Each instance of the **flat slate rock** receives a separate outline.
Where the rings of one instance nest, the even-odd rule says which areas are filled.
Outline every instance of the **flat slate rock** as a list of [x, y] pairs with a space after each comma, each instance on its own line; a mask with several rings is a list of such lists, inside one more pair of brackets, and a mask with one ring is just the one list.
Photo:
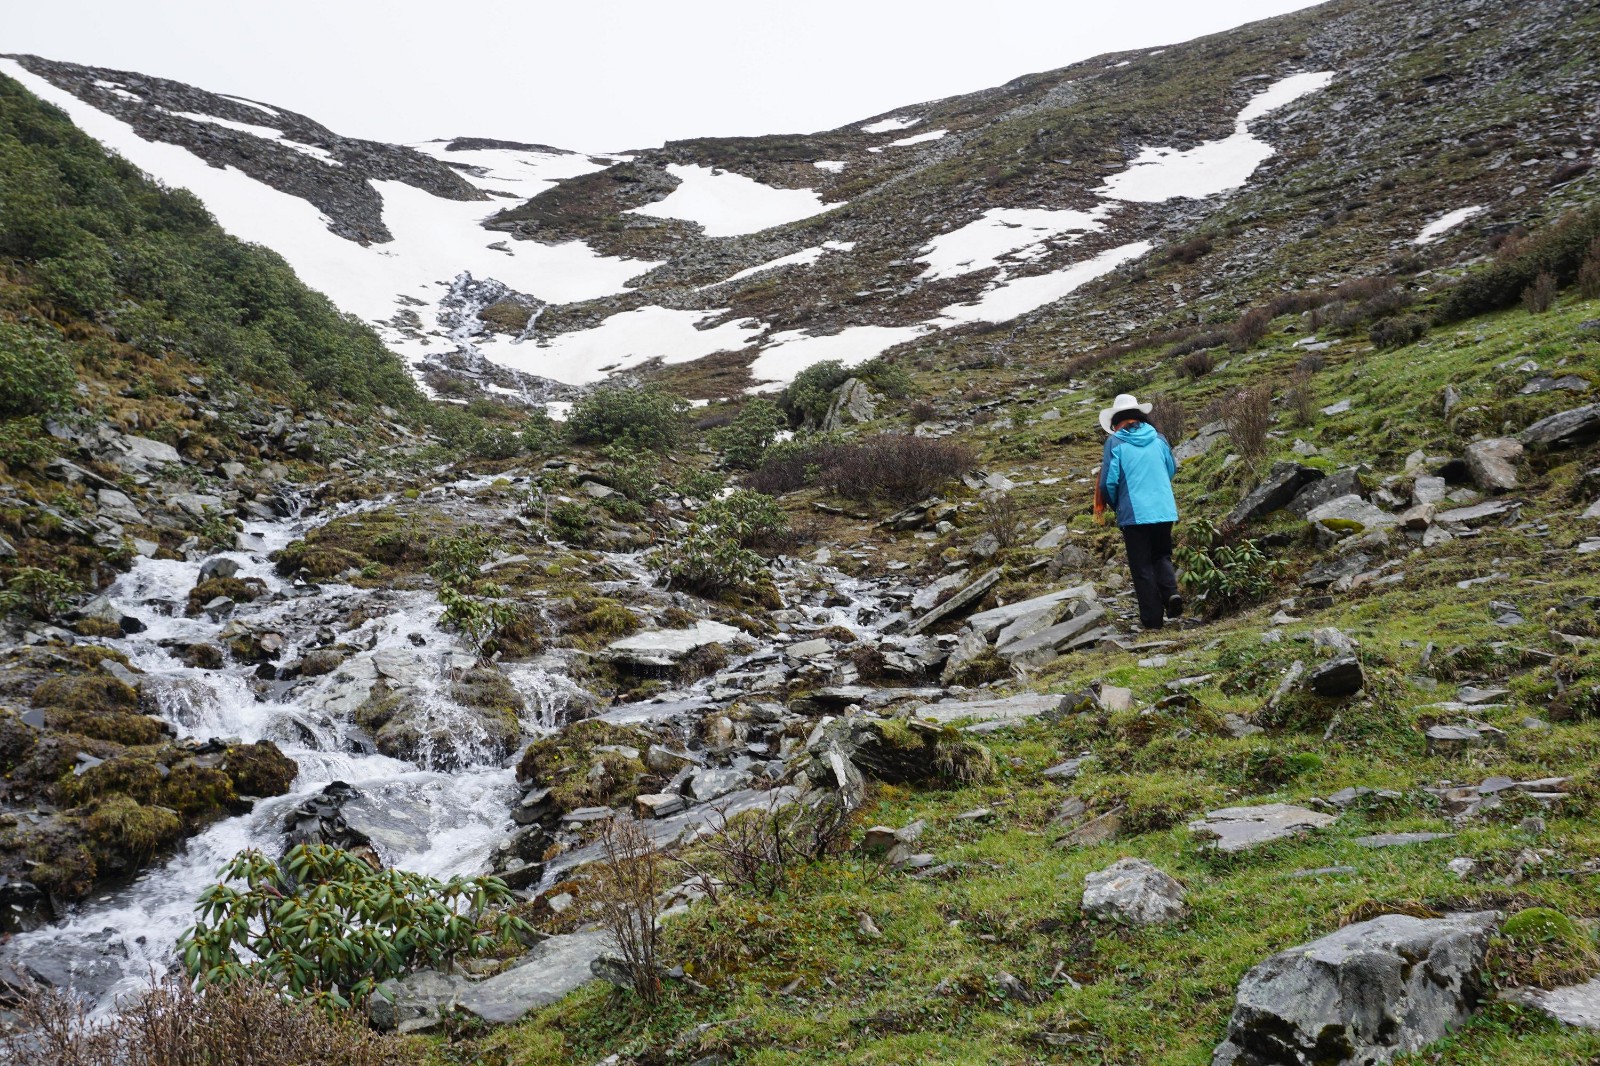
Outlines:
[[1276, 803], [1263, 805], [1227, 808], [1209, 812], [1205, 818], [1188, 823], [1194, 834], [1211, 839], [1210, 846], [1219, 852], [1236, 853], [1331, 825], [1337, 817], [1289, 804]]
[[966, 719], [977, 721], [1000, 721], [1004, 722], [1030, 719], [1059, 711], [1065, 701], [1061, 694], [1034, 693], [1029, 692], [998, 699], [964, 701], [948, 699], [917, 708], [912, 712], [915, 717], [946, 723]]
[[1424, 843], [1451, 838], [1455, 834], [1432, 832], [1408, 832], [1404, 833], [1383, 833], [1354, 838], [1353, 842], [1358, 845], [1373, 849]]
[[463, 990], [456, 1000], [459, 1008], [493, 1024], [511, 1024], [530, 1011], [555, 1002], [594, 978], [589, 965], [612, 947], [609, 937], [603, 933], [585, 932], [551, 937], [538, 945], [513, 968]]
[[1500, 997], [1504, 1000], [1540, 1010], [1567, 1026], [1600, 1031], [1600, 977], [1580, 984], [1548, 990], [1527, 988], [1508, 991]]
[[1003, 570], [996, 568], [988, 571], [966, 586], [943, 603], [937, 606], [910, 624], [906, 634], [914, 636], [925, 631], [942, 620], [953, 616], [962, 610], [975, 604], [1000, 581]]
[[1047, 611], [1051, 608], [1074, 599], [1093, 601], [1096, 597], [1094, 587], [1088, 583], [1061, 589], [1050, 593], [976, 613], [967, 620], [974, 631], [992, 639], [1000, 630], [1021, 619]]
[[615, 661], [639, 665], [667, 667], [674, 666], [687, 655], [703, 646], [731, 641], [744, 635], [736, 627], [708, 620], [700, 620], [694, 627], [668, 630], [650, 630], [617, 640], [606, 646], [607, 657]]

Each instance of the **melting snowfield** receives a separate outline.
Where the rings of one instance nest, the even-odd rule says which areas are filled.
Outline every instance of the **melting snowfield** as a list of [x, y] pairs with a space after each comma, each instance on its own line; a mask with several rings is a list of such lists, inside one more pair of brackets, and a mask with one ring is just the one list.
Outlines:
[[[1220, 194], [1242, 186], [1275, 149], [1250, 132], [1250, 123], [1330, 84], [1333, 72], [1308, 72], [1281, 79], [1253, 97], [1236, 117], [1233, 135], [1191, 148], [1145, 147], [1125, 170], [1091, 191], [1106, 201], [1089, 209], [993, 208], [972, 222], [933, 238], [918, 252], [925, 282], [994, 269], [995, 274], [975, 300], [948, 306], [926, 321], [902, 326], [858, 325], [824, 337], [778, 331], [755, 319], [722, 321], [729, 309], [677, 309], [651, 305], [613, 314], [597, 325], [545, 339], [474, 335], [473, 308], [442, 311], [445, 296], [492, 281], [548, 304], [576, 303], [618, 295], [661, 262], [603, 256], [579, 240], [555, 244], [513, 240], [481, 227], [497, 204], [447, 200], [398, 181], [373, 181], [393, 241], [365, 248], [335, 235], [315, 207], [231, 169], [212, 167], [180, 146], [142, 140], [129, 126], [5, 59], [0, 69], [69, 114], [82, 129], [162, 181], [192, 189], [230, 233], [279, 251], [309, 285], [326, 293], [336, 305], [374, 325], [389, 346], [413, 363], [466, 348], [508, 368], [574, 386], [588, 385], [655, 359], [671, 364], [751, 349], [757, 389], [772, 389], [821, 359], [857, 365], [892, 347], [934, 332], [976, 322], [1005, 322], [1051, 303], [1152, 249], [1149, 242], [1125, 243], [1048, 273], [1017, 277], [1017, 271], [1104, 228], [1118, 201], [1150, 203]], [[668, 196], [630, 213], [698, 224], [708, 238], [744, 236], [816, 216], [837, 207], [812, 189], [781, 189], [709, 166], [672, 164], [666, 168], [680, 183]], [[447, 164], [489, 195], [523, 200], [564, 179], [598, 170], [615, 161], [555, 150], [488, 148], [451, 152], [443, 139], [411, 146]], [[814, 264], [827, 254], [848, 254], [855, 242], [829, 241], [737, 271], [700, 292], [776, 269]], [[313, 154], [324, 150], [287, 142], [278, 129], [190, 113], [186, 117], [255, 134]], [[1466, 207], [1429, 224], [1415, 242], [1424, 244], [1483, 209]], [[896, 115], [857, 127], [865, 133], [888, 133], [920, 124], [921, 116]], [[937, 129], [892, 141], [869, 151], [936, 141], [949, 131]], [[822, 160], [812, 166], [836, 174], [846, 163]], [[266, 117], [278, 113], [252, 102]]]
[[629, 213], [698, 223], [707, 237], [723, 237], [750, 234], [817, 215], [839, 205], [825, 203], [819, 194], [809, 189], [790, 190], [771, 187], [739, 174], [698, 165], [669, 164], [665, 169], [681, 183], [663, 200], [632, 209]]
[[1411, 243], [1415, 245], [1424, 245], [1436, 241], [1447, 232], [1485, 211], [1487, 207], [1475, 205], [1461, 208], [1451, 212], [1427, 224]]
[[1301, 73], [1281, 80], [1253, 98], [1235, 119], [1235, 132], [1225, 140], [1206, 142], [1188, 150], [1159, 147], [1145, 147], [1126, 170], [1107, 179], [1105, 184], [1094, 190], [1098, 195], [1117, 200], [1151, 203], [1182, 197], [1198, 199], [1235, 189], [1243, 185], [1262, 163], [1276, 153], [1274, 147], [1250, 133], [1249, 123], [1329, 84], [1334, 72]]

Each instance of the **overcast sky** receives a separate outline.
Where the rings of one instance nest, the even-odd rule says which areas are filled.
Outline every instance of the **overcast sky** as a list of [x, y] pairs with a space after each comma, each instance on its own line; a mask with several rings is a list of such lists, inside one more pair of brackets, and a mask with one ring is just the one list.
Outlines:
[[401, 142], [464, 134], [534, 141], [591, 151], [646, 147], [683, 137], [817, 131], [925, 100], [982, 89], [1108, 51], [1161, 46], [1311, 5], [1303, 0], [985, 0], [768, 0], [567, 0], [556, 5], [539, 0], [255, 0], [11, 0], [0, 28], [0, 49], [157, 75], [298, 110], [342, 134]]

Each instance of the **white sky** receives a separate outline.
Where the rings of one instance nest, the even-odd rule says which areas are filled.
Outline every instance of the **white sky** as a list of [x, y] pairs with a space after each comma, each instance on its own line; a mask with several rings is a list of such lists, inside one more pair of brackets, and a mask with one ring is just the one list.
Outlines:
[[1097, 0], [806, 0], [565, 0], [461, 0], [445, 4], [415, 0], [54, 0], [26, 3], [16, 0], [0, 25], [0, 50], [141, 72], [264, 101], [306, 114], [342, 134], [400, 143], [451, 136], [490, 136], [595, 151], [650, 147], [672, 138], [819, 131], [921, 101], [982, 89], [1109, 51], [1162, 46], [1312, 5], [1304, 0]]

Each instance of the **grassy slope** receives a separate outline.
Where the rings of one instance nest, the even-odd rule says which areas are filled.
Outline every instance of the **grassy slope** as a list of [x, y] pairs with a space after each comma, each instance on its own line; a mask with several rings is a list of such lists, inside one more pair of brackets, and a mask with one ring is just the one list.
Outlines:
[[[1334, 606], [1283, 628], [1279, 643], [1261, 641], [1276, 603], [1176, 634], [1165, 666], [1140, 667], [1140, 653], [1094, 652], [1061, 659], [1033, 682], [1063, 692], [1097, 679], [1130, 686], [1146, 705], [1174, 678], [1211, 673], [1191, 710], [1033, 725], [992, 738], [1003, 772], [997, 782], [956, 793], [880, 788], [861, 824], [929, 823], [921, 847], [960, 867], [952, 879], [920, 881], [848, 856], [801, 871], [781, 899], [735, 898], [673, 922], [670, 955], [718, 991], [674, 994], [655, 1013], [597, 985], [509, 1030], [435, 1046], [439, 1061], [489, 1063], [586, 1062], [619, 1050], [645, 1061], [687, 1061], [720, 1050], [744, 1062], [1206, 1062], [1225, 1025], [1239, 976], [1267, 954], [1324, 934], [1372, 904], [1513, 907], [1540, 900], [1576, 916], [1600, 916], [1600, 897], [1588, 876], [1559, 876], [1600, 852], [1588, 788], [1551, 816], [1537, 841], [1517, 827], [1523, 812], [1474, 822], [1451, 840], [1384, 851], [1360, 848], [1350, 838], [1377, 831], [1450, 830], [1415, 790], [1441, 782], [1586, 773], [1600, 749], [1600, 722], [1579, 722], [1531, 732], [1518, 723], [1540, 710], [1554, 688], [1548, 667], [1508, 670], [1516, 704], [1480, 716], [1510, 733], [1507, 750], [1449, 758], [1424, 755], [1425, 704], [1452, 697], [1455, 681], [1426, 678], [1418, 663], [1426, 641], [1442, 649], [1500, 641], [1566, 654], [1549, 629], [1598, 633], [1591, 611], [1547, 617], [1566, 598], [1599, 592], [1587, 558], [1576, 556], [1579, 473], [1593, 465], [1592, 449], [1534, 458], [1523, 497], [1539, 526], [1497, 530], [1406, 560], [1401, 584], [1338, 595]], [[1354, 410], [1281, 433], [1282, 454], [1297, 436], [1322, 448], [1321, 465], [1370, 464], [1376, 477], [1399, 472], [1410, 450], [1456, 455], [1466, 440], [1581, 402], [1571, 394], [1515, 396], [1526, 375], [1504, 368], [1525, 358], [1600, 382], [1600, 335], [1580, 328], [1600, 305], [1568, 299], [1543, 317], [1516, 310], [1436, 330], [1417, 345], [1387, 353], [1345, 340], [1316, 377], [1320, 405], [1352, 396]], [[1082, 478], [1098, 457], [1098, 440], [1080, 396], [1004, 369], [963, 374], [968, 399], [1013, 394], [1023, 425], [977, 427], [970, 435], [995, 467], [1017, 478], [1064, 477], [1056, 486], [1025, 486], [1016, 493], [1028, 518], [1071, 519], [1079, 542], [1113, 559], [1112, 531], [1090, 527]], [[1308, 800], [1350, 785], [1401, 789], [1409, 798], [1392, 808], [1348, 814], [1323, 834], [1227, 862], [1199, 853], [1183, 821], [1222, 803]], [[1220, 714], [1256, 712], [1291, 659], [1315, 660], [1308, 631], [1333, 624], [1360, 639], [1373, 697], [1338, 709], [1301, 698], [1266, 736], [1231, 740], [1215, 728]], [[1169, 929], [1129, 932], [1085, 921], [1077, 909], [1084, 875], [1126, 854], [1148, 857], [1189, 885], [1192, 917]], [[1447, 1063], [1545, 1063], [1600, 1055], [1600, 1035], [1565, 1031], [1537, 1016], [1494, 1005], [1436, 1050]], [[1154, 384], [1196, 410], [1231, 387], [1284, 377], [1300, 356], [1282, 332], [1197, 383], [1161, 366]], [[1142, 832], [1097, 848], [1063, 850], [1053, 812], [1071, 794], [1098, 810], [1124, 800]], [[1219, 517], [1240, 493], [1239, 466], [1223, 470], [1221, 449], [1184, 467], [1179, 487], [1185, 514]], [[1099, 763], [1065, 788], [1038, 776], [1059, 758], [1093, 750]], [[1515, 853], [1529, 845], [1549, 849], [1542, 868], [1512, 887], [1501, 881]], [[1531, 623], [1508, 630], [1491, 624], [1490, 600], [1513, 599]], [[1458, 854], [1482, 859], [1496, 874], [1460, 883], [1444, 864]], [[996, 980], [1003, 970], [1023, 980], [1039, 1002], [1008, 1000]], [[1465, 395], [1455, 423], [1446, 425], [1439, 400], [1448, 382]], [[1600, 668], [1592, 653], [1563, 663], [1593, 685]], [[1290, 871], [1343, 864], [1354, 874], [1292, 880]], [[930, 547], [905, 537], [885, 553], [926, 558]], [[1511, 578], [1459, 591], [1454, 582], [1497, 570]], [[857, 931], [859, 913], [870, 913], [885, 937], [868, 941]], [[982, 805], [995, 811], [989, 822], [956, 822], [955, 815]], [[1299, 545], [1286, 553], [1296, 571], [1317, 556]], [[1006, 560], [1019, 572], [1034, 553], [1015, 548]], [[1070, 1034], [1066, 1047], [1040, 1044], [1040, 1033]], [[1049, 405], [1067, 414], [1059, 421], [1030, 420]], [[928, 394], [950, 382], [929, 374]]]

